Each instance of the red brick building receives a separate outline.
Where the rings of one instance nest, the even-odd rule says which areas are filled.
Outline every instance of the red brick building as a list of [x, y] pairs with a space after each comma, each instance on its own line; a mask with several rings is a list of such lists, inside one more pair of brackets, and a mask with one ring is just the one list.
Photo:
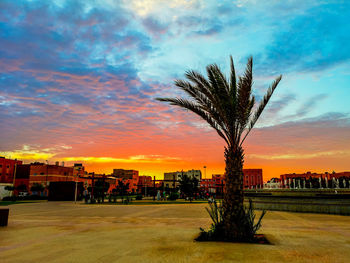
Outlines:
[[[201, 190], [205, 192], [211, 193], [222, 194], [225, 188], [225, 175], [221, 174], [213, 174], [211, 179], [202, 179], [200, 185]], [[262, 169], [243, 169], [243, 173], [244, 177], [243, 176], [244, 189], [254, 189], [263, 188], [263, 178]]]
[[139, 178], [138, 185], [142, 186], [153, 187], [153, 181], [151, 176], [139, 176]]
[[125, 184], [126, 183], [129, 183], [129, 192], [132, 192], [136, 193], [138, 188], [139, 178], [139, 172], [135, 170], [113, 169], [113, 173], [111, 176], [115, 177], [118, 180], [123, 180]]
[[263, 176], [262, 169], [243, 169], [244, 177], [244, 188], [247, 189], [254, 189], [263, 188]]
[[9, 183], [13, 184], [14, 174], [15, 174], [15, 170], [17, 170], [18, 165], [22, 165], [22, 161], [7, 159], [4, 157], [0, 157], [0, 183]]
[[35, 184], [42, 184], [45, 188], [44, 195], [48, 195], [48, 187], [51, 181], [52, 182], [75, 181], [74, 175], [74, 171], [73, 167], [69, 167], [61, 166], [57, 163], [53, 165], [41, 163], [31, 163], [30, 166], [29, 189]]

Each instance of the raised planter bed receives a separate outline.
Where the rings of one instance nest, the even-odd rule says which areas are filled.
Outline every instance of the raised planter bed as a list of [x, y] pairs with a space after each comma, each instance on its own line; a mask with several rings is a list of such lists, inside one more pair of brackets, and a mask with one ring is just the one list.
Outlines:
[[9, 208], [0, 208], [0, 227], [3, 226], [7, 226], [8, 222]]

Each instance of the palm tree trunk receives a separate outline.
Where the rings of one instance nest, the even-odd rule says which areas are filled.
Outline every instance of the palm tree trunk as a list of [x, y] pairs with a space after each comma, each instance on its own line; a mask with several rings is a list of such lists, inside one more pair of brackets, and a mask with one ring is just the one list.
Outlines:
[[244, 215], [244, 208], [243, 203], [244, 199], [243, 188], [243, 168], [244, 156], [243, 149], [240, 147], [235, 149], [231, 147], [227, 147], [229, 148], [225, 148], [225, 158], [226, 166], [225, 170], [226, 178], [226, 182], [224, 198], [223, 203], [223, 218], [224, 224], [225, 238], [231, 240], [243, 240], [245, 235], [244, 231], [244, 227], [242, 223]]

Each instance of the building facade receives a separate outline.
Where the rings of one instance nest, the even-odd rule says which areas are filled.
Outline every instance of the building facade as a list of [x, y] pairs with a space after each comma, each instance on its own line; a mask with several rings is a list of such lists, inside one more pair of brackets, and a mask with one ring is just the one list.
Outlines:
[[168, 188], [178, 188], [180, 184], [181, 178], [185, 175], [186, 175], [190, 178], [195, 178], [200, 182], [202, 178], [202, 175], [200, 170], [192, 170], [194, 169], [186, 171], [182, 171], [170, 172], [164, 173], [164, 178], [163, 182], [165, 187]]
[[330, 173], [327, 172], [323, 173], [317, 173], [305, 172], [307, 173], [297, 174], [296, 173], [290, 174], [286, 174], [280, 175], [281, 185], [282, 188], [302, 189], [303, 188], [350, 188], [350, 172], [342, 172], [338, 173], [334, 172]]
[[[223, 174], [213, 174], [211, 179], [204, 179], [202, 180], [200, 185], [201, 189], [203, 192], [222, 195], [225, 189], [225, 175]], [[263, 188], [263, 176], [262, 169], [243, 169], [243, 177], [244, 189], [258, 189]]]
[[18, 165], [22, 165], [22, 161], [16, 160], [8, 159], [4, 157], [0, 157], [0, 183], [4, 183], [9, 184], [7, 183], [13, 184], [14, 178]]
[[121, 180], [125, 182], [123, 183], [129, 183], [129, 192], [133, 192], [136, 193], [138, 188], [139, 178], [139, 171], [135, 170], [114, 169], [113, 169], [113, 172], [111, 176], [115, 177], [117, 180], [117, 181]]

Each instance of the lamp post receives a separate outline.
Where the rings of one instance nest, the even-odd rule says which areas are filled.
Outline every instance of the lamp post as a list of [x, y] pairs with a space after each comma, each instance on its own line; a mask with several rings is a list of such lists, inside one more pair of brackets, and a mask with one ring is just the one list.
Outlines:
[[17, 158], [15, 161], [14, 171], [13, 184], [13, 194], [11, 195], [15, 196], [15, 183], [17, 168]]
[[47, 159], [46, 162], [46, 187], [45, 185], [46, 189], [46, 196], [48, 196], [48, 177], [49, 163]]
[[[78, 173], [76, 173], [75, 180], [75, 203], [76, 205], [77, 197], [77, 179]], [[73, 169], [73, 174], [74, 172], [74, 167]]]
[[204, 166], [203, 169], [204, 167], [204, 178], [206, 178], [206, 168], [208, 167]]

